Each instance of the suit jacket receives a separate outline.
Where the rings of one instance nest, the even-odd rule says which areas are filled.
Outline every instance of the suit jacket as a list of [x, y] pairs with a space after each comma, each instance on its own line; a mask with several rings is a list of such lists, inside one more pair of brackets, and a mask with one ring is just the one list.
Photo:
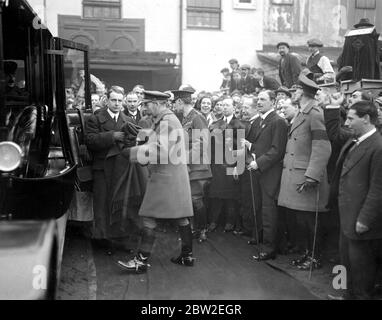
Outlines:
[[[286, 54], [284, 58], [280, 59], [279, 66], [279, 74], [282, 85], [288, 87], [286, 88], [290, 88], [298, 82], [298, 78], [302, 70], [302, 68], [300, 60], [295, 56], [291, 54]], [[282, 64], [283, 59], [284, 63]]]
[[136, 115], [135, 117], [131, 114], [127, 108], [124, 110], [124, 114], [129, 118], [131, 122], [137, 125], [138, 125], [138, 124], [142, 117], [141, 116], [140, 112], [138, 110]]
[[[339, 179], [338, 200], [339, 211], [340, 215], [341, 229], [345, 236], [354, 240], [367, 240], [382, 239], [382, 145], [382, 136], [377, 132], [366, 140], [353, 150], [347, 154], [344, 163], [342, 167], [337, 166], [336, 171]], [[369, 227], [370, 231], [361, 236], [355, 233], [355, 226], [358, 221]], [[340, 158], [352, 140], [351, 138], [344, 146], [341, 152]]]
[[260, 182], [261, 186], [268, 195], [277, 199], [277, 195], [279, 190], [282, 171], [282, 161], [284, 157], [287, 140], [287, 134], [288, 128], [285, 120], [278, 116], [276, 112], [271, 112], [263, 122], [261, 118], [255, 121], [256, 125], [254, 135], [254, 142], [250, 151], [256, 155], [256, 161], [259, 168], [258, 171], [260, 175]]
[[252, 78], [249, 76], [241, 80], [242, 85], [242, 91], [246, 94], [250, 94], [255, 92], [256, 90], [256, 86], [257, 80]]
[[[236, 165], [236, 158], [234, 155], [234, 150], [237, 150], [238, 146], [237, 140], [245, 137], [245, 127], [243, 123], [234, 116], [229, 124], [225, 123], [224, 118], [213, 123], [210, 128], [211, 132], [211, 163], [212, 177], [209, 195], [212, 198], [227, 199], [239, 199], [239, 184], [234, 180], [232, 175], [228, 175], [227, 171], [232, 170]], [[232, 150], [226, 150], [226, 146], [230, 145], [225, 143], [228, 138], [233, 138]], [[243, 130], [244, 131], [239, 134], [239, 130]]]
[[185, 141], [189, 143], [187, 148], [188, 156], [188, 166], [190, 181], [210, 179], [212, 175], [209, 163], [210, 163], [208, 152], [203, 152], [208, 150], [209, 140], [210, 137], [207, 120], [204, 116], [194, 109], [192, 109], [188, 115], [182, 119], [182, 125], [189, 138]]

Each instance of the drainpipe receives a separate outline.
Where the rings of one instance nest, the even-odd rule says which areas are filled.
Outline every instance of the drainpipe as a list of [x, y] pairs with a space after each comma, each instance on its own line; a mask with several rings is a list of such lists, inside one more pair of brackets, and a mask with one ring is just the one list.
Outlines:
[[178, 0], [180, 1], [179, 12], [179, 70], [180, 80], [182, 84], [183, 78], [183, 0]]
[[47, 15], [47, 7], [46, 0], [43, 1], [44, 13], [44, 25], [47, 26], [48, 26]]

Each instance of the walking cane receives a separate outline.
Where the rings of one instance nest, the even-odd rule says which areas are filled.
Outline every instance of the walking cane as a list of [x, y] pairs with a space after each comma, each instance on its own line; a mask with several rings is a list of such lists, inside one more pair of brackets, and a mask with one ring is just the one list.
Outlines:
[[251, 191], [251, 196], [253, 209], [255, 226], [255, 232], [256, 240], [258, 248], [257, 247], [258, 255], [260, 255], [261, 251], [259, 239], [258, 228], [256, 211], [254, 195], [254, 190], [253, 181], [252, 170], [249, 170], [250, 179]]
[[317, 186], [316, 199], [315, 224], [314, 238], [313, 241], [312, 258], [311, 256], [312, 262], [310, 266], [309, 279], [310, 281], [312, 277], [313, 267], [313, 262], [315, 254], [316, 240], [317, 240], [318, 224], [319, 206], [319, 200], [320, 194], [319, 185]]

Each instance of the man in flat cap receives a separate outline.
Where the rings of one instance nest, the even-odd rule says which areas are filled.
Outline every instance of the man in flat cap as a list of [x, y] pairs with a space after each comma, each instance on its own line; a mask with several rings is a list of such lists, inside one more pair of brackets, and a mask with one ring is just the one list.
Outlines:
[[219, 72], [221, 73], [223, 77], [223, 81], [220, 87], [220, 91], [224, 94], [228, 94], [230, 89], [231, 83], [231, 74], [229, 69], [228, 68], [224, 68]]
[[254, 76], [255, 82], [254, 84], [258, 91], [265, 90], [270, 90], [274, 91], [280, 87], [280, 83], [275, 79], [271, 77], [265, 75], [265, 71], [263, 69], [259, 68], [255, 70]]
[[279, 74], [282, 85], [288, 87], [286, 88], [290, 88], [298, 82], [298, 78], [300, 73], [302, 69], [301, 63], [297, 56], [290, 53], [290, 45], [285, 42], [280, 42], [277, 46], [278, 51], [281, 57], [279, 64]]
[[278, 205], [284, 208], [291, 214], [295, 213], [299, 226], [303, 226], [302, 229], [304, 236], [306, 254], [292, 263], [302, 270], [309, 270], [311, 266], [314, 268], [320, 268], [320, 233], [318, 231], [314, 257], [312, 254], [316, 223], [316, 217], [321, 218], [318, 213], [327, 212], [326, 206], [328, 202], [329, 194], [329, 188], [327, 174], [327, 166], [331, 153], [331, 145], [328, 138], [325, 126], [323, 113], [315, 98], [316, 93], [320, 89], [316, 83], [302, 74], [299, 78], [303, 93], [300, 99], [300, 109], [298, 114], [294, 120], [288, 135], [288, 140], [283, 169], [280, 192], [278, 200]]
[[335, 81], [335, 73], [333, 68], [328, 57], [325, 56], [320, 53], [320, 48], [323, 48], [323, 43], [318, 39], [312, 39], [308, 41], [308, 47], [311, 54], [307, 60], [306, 64], [308, 69], [313, 73], [313, 80], [318, 84], [331, 83]]
[[242, 81], [242, 91], [246, 94], [250, 94], [254, 93], [256, 89], [255, 86], [254, 79], [250, 77], [251, 66], [247, 64], [245, 64], [240, 67], [241, 71]]
[[207, 212], [204, 203], [204, 192], [207, 184], [212, 177], [208, 156], [209, 132], [207, 120], [203, 115], [193, 108], [192, 101], [192, 94], [196, 91], [190, 87], [182, 90], [172, 91], [174, 95], [175, 107], [176, 112], [182, 114], [182, 126], [188, 136], [188, 144], [186, 148], [188, 163], [188, 168], [194, 214], [194, 228], [195, 232], [194, 236], [198, 238], [199, 242], [203, 242], [207, 240]]
[[[191, 193], [187, 164], [184, 131], [180, 122], [173, 112], [167, 106], [168, 94], [155, 91], [145, 91], [145, 102], [147, 106], [147, 111], [153, 118], [154, 122], [146, 144], [129, 149], [130, 162], [139, 162], [142, 165], [148, 165], [149, 176], [145, 195], [138, 214], [142, 219], [142, 239], [138, 250], [134, 258], [129, 261], [118, 261], [118, 265], [126, 271], [137, 274], [146, 272], [148, 267], [148, 259], [150, 258], [155, 240], [155, 229], [157, 225], [157, 219], [173, 219], [179, 227], [179, 232], [181, 239], [181, 253], [179, 257], [171, 259], [173, 263], [185, 266], [193, 266], [194, 262], [192, 248], [192, 234], [190, 219], [193, 215]], [[138, 136], [141, 141], [143, 137]]]
[[276, 97], [276, 110], [279, 110], [281, 107], [281, 105], [285, 100], [290, 99], [292, 98], [292, 94], [289, 90], [288, 88], [281, 86], [275, 91]]
[[230, 59], [229, 62], [230, 66], [232, 70], [232, 72], [235, 71], [239, 71], [240, 66], [238, 60], [234, 58], [232, 59]]

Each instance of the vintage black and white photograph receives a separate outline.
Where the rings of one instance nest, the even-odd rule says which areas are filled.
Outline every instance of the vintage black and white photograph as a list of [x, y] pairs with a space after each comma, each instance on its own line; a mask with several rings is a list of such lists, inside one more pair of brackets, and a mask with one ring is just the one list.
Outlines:
[[0, 300], [114, 300], [140, 303], [135, 314], [167, 318], [217, 316], [243, 319], [248, 301], [287, 300], [382, 300], [382, 36], [382, 0], [0, 0]]

